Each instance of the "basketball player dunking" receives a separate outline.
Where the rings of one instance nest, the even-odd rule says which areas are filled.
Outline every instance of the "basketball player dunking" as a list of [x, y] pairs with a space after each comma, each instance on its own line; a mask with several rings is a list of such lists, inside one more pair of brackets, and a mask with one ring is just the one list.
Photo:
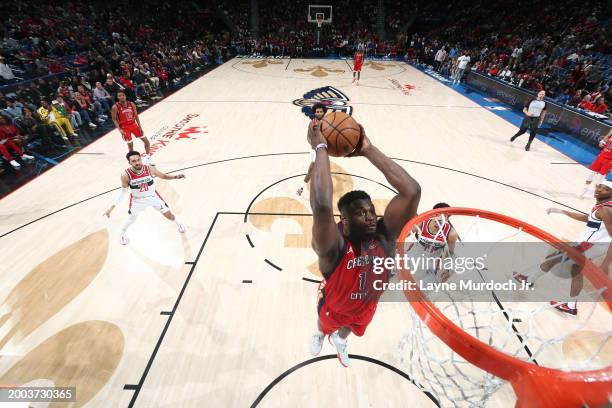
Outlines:
[[146, 164], [150, 164], [150, 143], [147, 137], [144, 135], [135, 104], [132, 102], [127, 100], [126, 95], [123, 91], [117, 91], [117, 103], [112, 107], [111, 116], [114, 123], [121, 133], [123, 140], [127, 143], [128, 151], [133, 151], [133, 146], [132, 135], [137, 138], [141, 139], [143, 141], [146, 154], [142, 155]]
[[337, 351], [338, 358], [343, 366], [348, 367], [347, 337], [351, 332], [358, 336], [362, 336], [374, 315], [381, 292], [376, 289], [375, 281], [386, 281], [389, 277], [388, 269], [377, 275], [373, 270], [373, 259], [377, 257], [392, 257], [395, 250], [395, 241], [405, 223], [416, 214], [421, 192], [419, 184], [400, 166], [371, 144], [362, 127], [362, 143], [354, 155], [366, 157], [384, 175], [389, 183], [399, 192], [389, 203], [382, 218], [378, 220], [374, 206], [368, 194], [362, 191], [351, 191], [342, 196], [337, 204], [340, 212], [340, 224], [335, 223], [332, 199], [333, 189], [327, 145], [320, 129], [318, 120], [314, 119], [310, 124], [309, 141], [316, 155], [311, 179], [310, 200], [313, 216], [313, 235], [312, 246], [318, 257], [319, 268], [324, 278], [320, 286], [317, 329], [312, 338], [311, 353], [318, 356], [326, 334]]
[[[326, 112], [326, 108], [324, 104], [320, 103], [316, 103], [312, 105], [312, 110], [314, 118], [319, 121], [324, 117]], [[309, 167], [306, 175], [304, 179], [304, 183], [308, 183], [310, 181], [316, 155], [313, 149], [310, 154], [309, 163]], [[297, 195], [300, 196], [303, 192], [305, 188], [301, 187], [297, 190]], [[309, 132], [310, 135], [310, 129]]]
[[[547, 213], [560, 213], [578, 221], [587, 222], [579, 240], [579, 244], [573, 247], [587, 258], [598, 263], [601, 268], [607, 275], [612, 258], [612, 248], [610, 244], [612, 235], [612, 181], [604, 181], [597, 185], [594, 193], [596, 204], [588, 215], [556, 208], [548, 208]], [[571, 301], [567, 302], [552, 301], [551, 304], [559, 311], [572, 315], [577, 315], [577, 299], [583, 287], [583, 278], [580, 265], [560, 252], [555, 252], [547, 257], [545, 261], [540, 265], [540, 272], [535, 276], [524, 275], [515, 272], [512, 277], [519, 282], [524, 282], [531, 286], [534, 282], [559, 263], [571, 262], [571, 272], [572, 280], [570, 290]]]
[[155, 188], [154, 176], [165, 180], [174, 179], [181, 179], [185, 178], [185, 174], [171, 175], [163, 173], [152, 166], [142, 164], [141, 155], [135, 151], [129, 151], [126, 156], [130, 166], [125, 172], [121, 174], [121, 183], [122, 187], [120, 192], [116, 197], [112, 205], [104, 214], [108, 217], [116, 206], [127, 192], [130, 191], [130, 202], [128, 212], [129, 216], [122, 227], [120, 241], [121, 245], [126, 245], [129, 241], [126, 235], [127, 229], [136, 219], [141, 212], [148, 207], [153, 207], [161, 213], [169, 220], [174, 221], [178, 227], [178, 232], [185, 233], [185, 228], [183, 224], [179, 222]]
[[359, 85], [360, 75], [362, 67], [364, 56], [363, 52], [359, 49], [355, 54], [354, 58], [353, 79], [353, 83], [356, 83], [357, 87]]

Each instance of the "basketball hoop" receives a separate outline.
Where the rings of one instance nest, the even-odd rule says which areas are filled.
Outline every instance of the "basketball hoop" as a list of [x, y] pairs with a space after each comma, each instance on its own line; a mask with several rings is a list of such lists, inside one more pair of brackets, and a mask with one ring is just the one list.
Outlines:
[[316, 13], [316, 23], [319, 30], [322, 26], [324, 21], [324, 13]]
[[[432, 301], [416, 285], [413, 290], [404, 290], [404, 295], [411, 304], [412, 328], [399, 345], [403, 363], [407, 360], [412, 373], [422, 376], [416, 379], [440, 398], [445, 398], [443, 405], [480, 407], [504, 385], [504, 380], [510, 383], [516, 395], [516, 408], [584, 407], [598, 407], [610, 402], [612, 395], [612, 365], [606, 356], [605, 344], [610, 341], [610, 332], [602, 333], [603, 343], [595, 352], [604, 354], [601, 364], [593, 365], [593, 355], [579, 362], [585, 371], [573, 371], [545, 367], [541, 361], [536, 362], [535, 357], [541, 358], [540, 351], [546, 347], [559, 347], [586, 326], [578, 326], [575, 332], [566, 333], [550, 340], [532, 332], [532, 320], [528, 323], [529, 330], [519, 334], [515, 329], [513, 310], [500, 308], [508, 323], [505, 334], [498, 326], [481, 335], [478, 331], [486, 331], [486, 307], [477, 310], [474, 302]], [[609, 318], [612, 301], [612, 282], [605, 273], [573, 248], [552, 235], [527, 223], [507, 216], [484, 210], [451, 207], [428, 211], [415, 217], [404, 226], [398, 239], [398, 252], [406, 254], [406, 245], [415, 235], [412, 228], [418, 229], [421, 223], [441, 214], [459, 221], [469, 216], [469, 222], [490, 224], [501, 229], [511, 229], [567, 253], [571, 259], [585, 263], [581, 272], [595, 289], [606, 306], [604, 316]], [[526, 358], [503, 341], [497, 341], [491, 337], [518, 336], [520, 346], [536, 344], [538, 351]], [[533, 304], [516, 302], [516, 309], [530, 307], [527, 318], [536, 320], [536, 315], [545, 307], [532, 308]], [[399, 280], [417, 282], [409, 270], [399, 270]], [[447, 354], [438, 354], [441, 347], [446, 347]], [[597, 320], [596, 324], [606, 329], [606, 325]], [[553, 327], [557, 331], [566, 330], [566, 327]], [[593, 310], [599, 306], [593, 301]], [[568, 331], [572, 325], [566, 323]], [[598, 311], [601, 320], [601, 307]]]

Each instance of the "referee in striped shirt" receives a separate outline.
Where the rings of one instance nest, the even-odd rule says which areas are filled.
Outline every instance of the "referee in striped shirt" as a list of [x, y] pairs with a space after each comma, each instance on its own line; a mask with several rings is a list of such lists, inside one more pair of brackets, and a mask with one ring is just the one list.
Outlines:
[[523, 134], [529, 129], [530, 133], [528, 142], [525, 148], [526, 152], [530, 150], [530, 146], [537, 133], [538, 128], [541, 126], [545, 116], [546, 106], [546, 102], [544, 101], [545, 91], [538, 92], [537, 97], [524, 106], [523, 111], [526, 115], [521, 124], [519, 131], [511, 137], [510, 141], [513, 142], [517, 138]]

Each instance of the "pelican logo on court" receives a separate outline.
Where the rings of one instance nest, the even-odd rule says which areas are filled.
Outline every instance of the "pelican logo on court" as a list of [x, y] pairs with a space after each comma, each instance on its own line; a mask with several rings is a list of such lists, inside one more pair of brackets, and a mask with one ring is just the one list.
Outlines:
[[385, 70], [387, 66], [388, 67], [392, 67], [395, 65], [393, 64], [384, 64], [379, 62], [373, 61], [368, 61], [364, 64], [364, 68], [365, 66], [369, 66], [372, 69], [379, 71]]
[[248, 61], [242, 62], [243, 64], [247, 64], [251, 65], [255, 68], [262, 68], [266, 67], [271, 64], [284, 64], [284, 62], [282, 61], [278, 61], [267, 59], [262, 59], [264, 60]]
[[312, 106], [316, 103], [321, 103], [326, 106], [328, 110], [340, 111], [351, 115], [353, 110], [352, 106], [348, 105], [349, 99], [344, 93], [333, 87], [329, 86], [322, 87], [312, 90], [304, 94], [302, 98], [297, 99], [293, 101], [294, 105], [302, 107], [302, 111], [307, 117], [312, 118], [314, 117]]
[[322, 77], [327, 76], [331, 73], [344, 73], [345, 70], [329, 68], [318, 65], [317, 66], [304, 69], [300, 68], [294, 69], [294, 72], [303, 73], [310, 73], [310, 75], [317, 77]]

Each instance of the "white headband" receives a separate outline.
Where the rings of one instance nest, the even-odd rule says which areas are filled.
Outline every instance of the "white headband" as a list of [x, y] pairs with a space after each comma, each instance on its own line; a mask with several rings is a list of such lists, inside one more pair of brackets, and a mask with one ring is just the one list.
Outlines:
[[612, 181], [607, 180], [603, 179], [605, 180], [602, 180], [599, 184], [605, 185], [607, 187], [611, 189], [612, 189]]

